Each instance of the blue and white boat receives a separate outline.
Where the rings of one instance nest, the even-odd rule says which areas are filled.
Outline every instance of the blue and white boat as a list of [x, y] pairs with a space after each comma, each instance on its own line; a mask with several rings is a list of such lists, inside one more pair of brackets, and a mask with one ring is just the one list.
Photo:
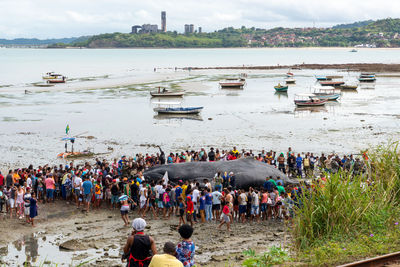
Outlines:
[[159, 105], [163, 105], [165, 106], [160, 106], [153, 109], [153, 110], [159, 114], [199, 114], [203, 108], [204, 107], [173, 107], [174, 105], [178, 105], [181, 103], [165, 102], [157, 102], [155, 103]]
[[314, 93], [315, 97], [321, 100], [333, 101], [338, 100], [341, 96], [341, 90], [339, 89], [335, 89], [334, 87], [328, 86], [323, 86], [317, 87], [319, 86], [315, 87], [314, 86], [314, 90], [313, 95]]

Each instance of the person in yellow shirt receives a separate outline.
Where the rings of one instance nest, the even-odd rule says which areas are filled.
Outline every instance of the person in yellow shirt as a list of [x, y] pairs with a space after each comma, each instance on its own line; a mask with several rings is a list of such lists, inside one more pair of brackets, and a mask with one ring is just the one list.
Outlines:
[[151, 261], [149, 267], [183, 267], [183, 266], [182, 262], [177, 259], [175, 255], [176, 255], [176, 248], [174, 243], [170, 242], [166, 242], [164, 246], [163, 250], [165, 254], [158, 254], [153, 256]]

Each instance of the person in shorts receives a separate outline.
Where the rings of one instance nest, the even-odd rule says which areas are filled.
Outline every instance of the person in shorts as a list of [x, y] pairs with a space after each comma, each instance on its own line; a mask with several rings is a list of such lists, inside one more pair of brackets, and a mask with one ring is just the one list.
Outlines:
[[124, 226], [129, 226], [129, 221], [128, 214], [130, 209], [129, 202], [130, 201], [134, 203], [136, 206], [136, 203], [132, 201], [133, 200], [126, 195], [121, 195], [123, 196], [119, 197], [119, 202], [121, 202], [121, 209], [120, 207], [121, 218], [122, 218], [124, 222]]
[[230, 216], [230, 212], [229, 205], [230, 204], [226, 203], [223, 208], [222, 213], [222, 220], [218, 227], [219, 230], [222, 226], [222, 225], [226, 223], [227, 227], [227, 231], [230, 232], [230, 222], [231, 224]]

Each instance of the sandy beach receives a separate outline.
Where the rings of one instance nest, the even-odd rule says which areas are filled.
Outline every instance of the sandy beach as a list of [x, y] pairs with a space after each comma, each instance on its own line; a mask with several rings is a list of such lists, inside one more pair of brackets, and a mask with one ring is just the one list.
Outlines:
[[[39, 214], [37, 222], [37, 227], [33, 228], [25, 224], [22, 220], [0, 217], [0, 222], [5, 227], [0, 227], [0, 234], [3, 238], [0, 241], [0, 258], [0, 264], [21, 265], [26, 261], [36, 257], [36, 262], [40, 264], [45, 261], [67, 267], [71, 262], [78, 264], [83, 261], [90, 260], [86, 266], [125, 266], [120, 259], [120, 253], [131, 231], [131, 227], [124, 227], [118, 209], [112, 211], [104, 209], [91, 211], [88, 215], [76, 209], [76, 205], [68, 205], [63, 201], [52, 204], [39, 204]], [[251, 248], [257, 251], [265, 251], [272, 245], [285, 247], [290, 243], [289, 234], [284, 223], [280, 221], [268, 221], [254, 224], [233, 224], [231, 233], [217, 230], [216, 223], [202, 224], [196, 224], [193, 239], [196, 245], [196, 263], [200, 266], [212, 266], [216, 267], [235, 266], [243, 259], [242, 251]], [[175, 217], [168, 221], [147, 219], [148, 225], [145, 232], [154, 237], [158, 251], [162, 251], [163, 244], [168, 241], [179, 242], [179, 235], [176, 229], [178, 221]], [[137, 217], [136, 211], [130, 214], [130, 221]], [[64, 248], [60, 250], [60, 246]]]

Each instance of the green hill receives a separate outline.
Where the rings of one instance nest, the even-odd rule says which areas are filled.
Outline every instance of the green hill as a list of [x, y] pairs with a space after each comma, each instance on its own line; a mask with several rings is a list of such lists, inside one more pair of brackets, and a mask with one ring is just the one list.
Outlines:
[[95, 35], [85, 40], [76, 41], [71, 44], [56, 44], [49, 47], [64, 47], [69, 46], [93, 48], [98, 48], [113, 47], [117, 48], [136, 47], [154, 47], [177, 48], [224, 47], [313, 47], [317, 46], [328, 47], [349, 47], [361, 44], [366, 44], [375, 45], [378, 47], [400, 47], [400, 19], [393, 19], [390, 18], [376, 21], [364, 21], [351, 24], [338, 25], [330, 28], [285, 28], [281, 27], [270, 29], [247, 28], [243, 26], [239, 28], [228, 27], [211, 33], [178, 34], [177, 32], [173, 32], [149, 34], [138, 34], [116, 33]]

